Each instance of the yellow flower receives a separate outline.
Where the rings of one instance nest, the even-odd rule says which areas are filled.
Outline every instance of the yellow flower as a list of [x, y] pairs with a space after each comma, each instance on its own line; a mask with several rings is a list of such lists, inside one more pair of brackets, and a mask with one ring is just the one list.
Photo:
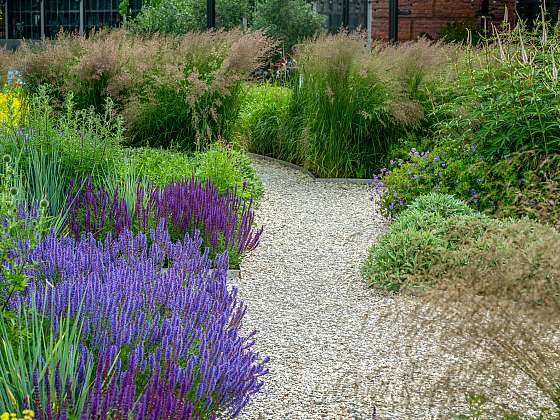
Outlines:
[[10, 92], [4, 93], [0, 91], [0, 124], [5, 123], [12, 128], [16, 122], [19, 120], [22, 114], [23, 109], [23, 105], [22, 101], [20, 97]]

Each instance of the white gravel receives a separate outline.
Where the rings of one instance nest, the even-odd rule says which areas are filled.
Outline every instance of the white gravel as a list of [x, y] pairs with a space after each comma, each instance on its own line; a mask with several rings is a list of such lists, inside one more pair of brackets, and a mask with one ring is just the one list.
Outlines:
[[[450, 418], [450, 413], [459, 414], [464, 408], [464, 393], [448, 397], [447, 382], [449, 365], [463, 366], [463, 360], [456, 359], [445, 349], [452, 343], [437, 336], [448, 328], [435, 325], [427, 329], [417, 310], [420, 305], [410, 296], [394, 295], [366, 287], [360, 275], [360, 269], [369, 248], [384, 232], [387, 223], [375, 211], [366, 185], [331, 183], [314, 179], [300, 171], [260, 159], [254, 159], [256, 168], [265, 185], [265, 194], [257, 213], [257, 222], [265, 226], [265, 232], [258, 248], [243, 260], [240, 278], [235, 282], [248, 309], [244, 327], [257, 330], [256, 349], [271, 358], [264, 392], [256, 396], [240, 415], [241, 419], [407, 419]], [[460, 380], [461, 372], [453, 377]]]
[[395, 298], [367, 289], [360, 275], [360, 268], [369, 247], [384, 231], [386, 223], [374, 210], [366, 186], [325, 182], [314, 179], [299, 171], [266, 161], [256, 160], [255, 165], [265, 184], [265, 194], [257, 213], [258, 223], [265, 226], [265, 232], [258, 248], [243, 261], [239, 283], [240, 297], [249, 305], [245, 322], [246, 328], [257, 329], [257, 349], [271, 358], [265, 391], [256, 397], [241, 415], [245, 419], [314, 419], [325, 418], [372, 419], [374, 411], [382, 417], [400, 417], [389, 410], [389, 406], [398, 405], [401, 398], [381, 391], [384, 380], [398, 377], [402, 370], [399, 352], [390, 344], [398, 341], [399, 331], [393, 323], [380, 318], [381, 309], [395, 306]]

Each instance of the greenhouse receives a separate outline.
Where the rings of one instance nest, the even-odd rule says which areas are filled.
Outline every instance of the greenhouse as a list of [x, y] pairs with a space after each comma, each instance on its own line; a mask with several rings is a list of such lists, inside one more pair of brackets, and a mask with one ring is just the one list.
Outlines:
[[[0, 39], [31, 39], [52, 38], [61, 30], [82, 34], [86, 34], [95, 29], [120, 25], [122, 18], [119, 12], [119, 0], [0, 0]], [[129, 5], [129, 13], [136, 13], [141, 7], [141, 0], [130, 0]]]

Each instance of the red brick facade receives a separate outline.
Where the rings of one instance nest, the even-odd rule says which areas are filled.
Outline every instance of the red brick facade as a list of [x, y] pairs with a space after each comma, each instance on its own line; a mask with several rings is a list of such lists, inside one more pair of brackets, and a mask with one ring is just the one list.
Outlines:
[[[454, 21], [478, 21], [477, 13], [480, 9], [482, 0], [399, 0], [399, 7], [400, 11], [410, 10], [411, 14], [407, 16], [399, 16], [399, 24], [398, 37], [399, 41], [415, 39], [424, 34], [428, 34], [431, 38], [436, 38], [439, 31], [447, 24]], [[388, 39], [389, 0], [372, 0], [373, 6], [373, 36], [377, 38]], [[510, 20], [515, 14], [515, 0], [489, 0], [490, 13], [494, 16], [494, 22], [503, 20], [505, 7], [507, 6]]]

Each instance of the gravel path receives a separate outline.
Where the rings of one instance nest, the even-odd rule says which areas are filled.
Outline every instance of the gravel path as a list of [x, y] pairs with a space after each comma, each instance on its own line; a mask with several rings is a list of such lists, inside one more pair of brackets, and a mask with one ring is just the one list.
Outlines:
[[[257, 329], [257, 350], [272, 357], [265, 392], [257, 396], [243, 412], [243, 419], [317, 419], [321, 418], [372, 419], [374, 411], [382, 417], [400, 417], [398, 413], [387, 408], [401, 397], [379, 392], [385, 378], [395, 378], [403, 368], [397, 352], [388, 343], [398, 341], [399, 329], [380, 318], [381, 309], [395, 306], [395, 298], [367, 289], [360, 278], [360, 268], [369, 247], [386, 228], [382, 217], [374, 213], [366, 186], [325, 182], [313, 179], [299, 171], [266, 161], [256, 160], [255, 165], [265, 184], [265, 195], [257, 212], [259, 224], [265, 225], [265, 233], [258, 248], [245, 259], [241, 267], [240, 294], [249, 307], [244, 325]], [[392, 392], [400, 391], [391, 386]]]

